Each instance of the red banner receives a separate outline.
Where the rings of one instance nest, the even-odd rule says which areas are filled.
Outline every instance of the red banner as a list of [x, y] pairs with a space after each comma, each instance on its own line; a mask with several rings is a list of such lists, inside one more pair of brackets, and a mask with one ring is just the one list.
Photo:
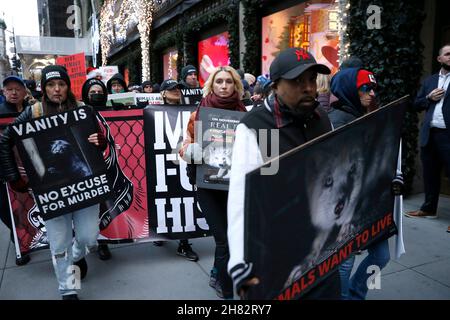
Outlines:
[[85, 53], [79, 53], [77, 54], [66, 56], [56, 58], [56, 64], [66, 67], [69, 76], [71, 80], [71, 89], [77, 99], [80, 100], [82, 99], [82, 86], [86, 79]]

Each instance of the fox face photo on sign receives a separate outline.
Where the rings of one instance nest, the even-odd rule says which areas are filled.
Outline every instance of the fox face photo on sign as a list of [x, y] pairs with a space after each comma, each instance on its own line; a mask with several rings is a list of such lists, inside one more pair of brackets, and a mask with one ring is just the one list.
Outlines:
[[406, 97], [364, 116], [336, 130], [289, 151], [272, 161], [279, 161], [279, 171], [274, 175], [263, 175], [259, 168], [246, 175], [245, 206], [245, 260], [253, 264], [254, 275], [260, 279], [260, 284], [250, 289], [248, 299], [274, 299], [287, 300], [299, 298], [325, 279], [354, 252], [365, 248], [372, 243], [391, 236], [398, 231], [393, 220], [394, 196], [391, 191], [391, 184], [396, 174], [402, 124], [406, 108]]
[[11, 125], [13, 136], [21, 159], [28, 177], [30, 186], [33, 192], [36, 203], [42, 218], [46, 220], [71, 211], [83, 208], [107, 199], [112, 189], [106, 175], [106, 165], [101, 151], [88, 140], [89, 135], [97, 131], [94, 114], [91, 108], [83, 107], [48, 116], [40, 117], [25, 122], [21, 122]]

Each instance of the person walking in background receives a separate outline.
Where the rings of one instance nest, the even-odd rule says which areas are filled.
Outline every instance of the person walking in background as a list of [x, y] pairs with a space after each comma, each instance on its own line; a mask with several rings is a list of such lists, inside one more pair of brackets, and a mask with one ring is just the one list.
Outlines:
[[[419, 210], [409, 212], [405, 213], [406, 216], [414, 218], [418, 217], [435, 218], [438, 216], [437, 212], [441, 183], [441, 172], [444, 167], [448, 177], [450, 177], [450, 100], [448, 91], [450, 80], [450, 44], [447, 44], [440, 48], [437, 60], [441, 66], [439, 73], [433, 74], [424, 80], [415, 100], [414, 106], [417, 111], [426, 111], [420, 132], [419, 140], [421, 161], [422, 161], [425, 195], [425, 199]], [[450, 232], [450, 225], [447, 231]]]

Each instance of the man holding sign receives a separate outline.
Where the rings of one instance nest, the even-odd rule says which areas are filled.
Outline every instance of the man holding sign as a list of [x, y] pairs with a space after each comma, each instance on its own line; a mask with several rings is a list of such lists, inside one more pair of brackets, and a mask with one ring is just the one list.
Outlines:
[[[246, 115], [236, 129], [236, 138], [233, 151], [228, 201], [228, 240], [230, 244], [230, 259], [228, 265], [228, 271], [233, 281], [235, 289], [240, 296], [246, 298], [249, 287], [259, 284], [259, 279], [254, 275], [251, 264], [244, 260], [244, 247], [245, 243], [244, 234], [244, 210], [246, 174], [261, 166], [265, 162], [331, 130], [331, 124], [326, 112], [319, 105], [315, 98], [317, 93], [316, 77], [318, 73], [330, 74], [329, 68], [322, 64], [318, 64], [311, 54], [300, 48], [289, 48], [279, 54], [275, 59], [270, 67], [270, 76], [273, 83], [273, 94], [266, 98], [262, 107]], [[339, 274], [335, 271], [321, 284], [310, 291], [304, 298], [317, 299], [340, 299], [340, 283]], [[260, 174], [274, 175], [278, 171], [275, 163]], [[290, 187], [287, 183], [286, 188]]]

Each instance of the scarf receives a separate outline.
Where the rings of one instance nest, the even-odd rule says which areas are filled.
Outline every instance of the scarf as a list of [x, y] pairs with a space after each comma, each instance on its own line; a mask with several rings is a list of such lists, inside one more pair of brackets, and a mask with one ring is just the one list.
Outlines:
[[202, 99], [197, 109], [196, 120], [198, 120], [199, 114], [199, 107], [208, 107], [224, 109], [228, 110], [245, 112], [247, 111], [244, 105], [240, 99], [237, 91], [235, 91], [234, 94], [229, 97], [225, 98], [220, 97], [213, 93], [213, 92], [208, 95]]

